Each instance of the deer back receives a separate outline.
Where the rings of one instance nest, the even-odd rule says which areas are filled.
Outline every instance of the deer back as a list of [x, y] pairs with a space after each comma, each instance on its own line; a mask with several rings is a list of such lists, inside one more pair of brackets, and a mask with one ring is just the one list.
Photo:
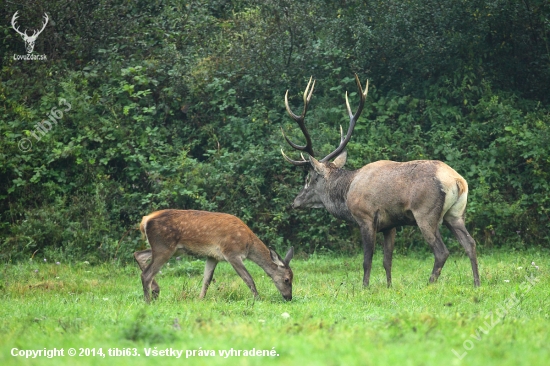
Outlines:
[[467, 183], [459, 174], [446, 164], [440, 161], [430, 160], [418, 160], [408, 162], [378, 161], [367, 165], [359, 170], [350, 186], [347, 199], [348, 208], [354, 217], [359, 221], [374, 221], [379, 230], [395, 226], [416, 224], [415, 216], [423, 215], [436, 217], [440, 224], [443, 217], [451, 207], [462, 215], [465, 208], [467, 199]]
[[141, 229], [152, 247], [176, 248], [193, 255], [211, 257], [221, 261], [225, 260], [222, 253], [241, 252], [242, 259], [246, 258], [251, 245], [255, 242], [256, 237], [250, 229], [238, 218], [229, 214], [190, 210], [161, 210], [142, 218]]

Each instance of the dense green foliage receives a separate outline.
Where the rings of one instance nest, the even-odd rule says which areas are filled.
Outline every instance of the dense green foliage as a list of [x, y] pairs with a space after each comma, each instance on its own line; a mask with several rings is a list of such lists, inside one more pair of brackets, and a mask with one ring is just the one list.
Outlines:
[[[381, 253], [376, 254], [371, 287], [362, 289], [360, 271], [362, 256], [318, 255], [292, 261], [295, 274], [293, 301], [285, 302], [271, 281], [260, 268], [251, 262], [246, 264], [255, 280], [262, 300], [255, 302], [248, 288], [227, 262], [219, 264], [215, 281], [204, 300], [199, 299], [204, 261], [171, 261], [156, 278], [161, 288], [160, 298], [148, 307], [144, 302], [137, 266], [106, 263], [94, 266], [81, 262], [54, 264], [55, 258], [42, 258], [3, 266], [0, 276], [2, 306], [0, 310], [0, 364], [5, 365], [223, 365], [451, 365], [546, 365], [550, 354], [547, 341], [550, 328], [550, 307], [548, 294], [550, 261], [547, 250], [529, 250], [514, 252], [500, 249], [479, 257], [484, 286], [477, 288], [472, 287], [470, 262], [466, 257], [451, 256], [437, 284], [426, 285], [433, 263], [431, 254], [396, 255], [393, 287], [387, 289]], [[12, 356], [13, 347], [22, 350], [64, 349], [64, 356], [50, 359], [42, 357], [36, 359]], [[276, 350], [277, 357], [220, 356], [218, 350]], [[182, 357], [146, 357], [145, 349], [156, 347], [158, 351], [170, 348], [184, 352]], [[67, 356], [70, 347], [101, 351], [106, 356]], [[110, 357], [107, 350], [115, 348], [135, 350], [140, 356]], [[215, 350], [216, 356], [198, 356], [186, 358], [186, 350]]]
[[[359, 245], [357, 230], [322, 211], [293, 212], [289, 206], [302, 183], [303, 172], [283, 162], [279, 148], [289, 149], [281, 136], [280, 126], [299, 142], [302, 138], [284, 110], [283, 93], [289, 88], [293, 109], [301, 108], [301, 94], [310, 75], [318, 80], [307, 121], [318, 154], [327, 153], [338, 143], [338, 124], [347, 125], [343, 102], [344, 91], [349, 89], [352, 103], [356, 103], [353, 73], [370, 80], [369, 100], [350, 143], [348, 168], [358, 168], [374, 160], [442, 159], [466, 178], [470, 186], [468, 226], [481, 248], [504, 245], [520, 248], [527, 245], [550, 246], [550, 93], [550, 4], [547, 0], [512, 1], [508, 0], [314, 1], [265, 0], [161, 1], [83, 0], [26, 1], [3, 3], [0, 19], [0, 135], [0, 254], [2, 261], [29, 257], [35, 253], [101, 260], [117, 256], [128, 259], [130, 252], [144, 245], [134, 228], [143, 215], [160, 208], [201, 209], [231, 213], [243, 219], [267, 244], [280, 249], [291, 244], [306, 252], [322, 249], [355, 252]], [[13, 12], [18, 11], [20, 28], [38, 28], [46, 11], [51, 21], [37, 40], [34, 53], [47, 55], [47, 61], [14, 60], [13, 54], [25, 54], [24, 42], [10, 25]], [[413, 229], [404, 229], [398, 237], [398, 250], [425, 245]], [[41, 134], [35, 125], [42, 120], [47, 132]]]

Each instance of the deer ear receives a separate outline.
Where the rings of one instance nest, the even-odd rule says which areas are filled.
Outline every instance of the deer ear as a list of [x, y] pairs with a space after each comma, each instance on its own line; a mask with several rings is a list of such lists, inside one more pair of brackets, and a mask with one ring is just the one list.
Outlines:
[[293, 247], [291, 247], [286, 254], [284, 259], [283, 261], [286, 266], [289, 266], [289, 263], [293, 257], [294, 253], [294, 251]]
[[317, 173], [324, 177], [328, 174], [328, 169], [325, 164], [320, 162], [313, 157], [311, 156], [310, 155], [309, 159], [312, 166]]
[[345, 165], [347, 158], [347, 152], [345, 149], [343, 152], [339, 154], [337, 158], [333, 161], [333, 163], [337, 168], [341, 168]]
[[270, 254], [272, 260], [276, 265], [280, 267], [284, 267], [285, 265], [282, 259], [281, 258], [273, 249], [269, 248]]

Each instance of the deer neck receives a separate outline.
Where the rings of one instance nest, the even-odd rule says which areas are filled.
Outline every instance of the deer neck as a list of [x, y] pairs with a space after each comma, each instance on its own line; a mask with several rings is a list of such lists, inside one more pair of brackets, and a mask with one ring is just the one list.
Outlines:
[[270, 253], [267, 247], [259, 238], [255, 238], [254, 242], [250, 250], [248, 255], [248, 259], [254, 262], [266, 272], [266, 274], [272, 278], [274, 273], [277, 269], [277, 265], [272, 261]]
[[322, 199], [324, 205], [328, 212], [340, 219], [350, 222], [355, 223], [355, 221], [347, 205], [347, 198], [350, 186], [358, 171], [350, 171], [338, 168], [331, 171], [324, 180], [326, 180], [324, 192]]

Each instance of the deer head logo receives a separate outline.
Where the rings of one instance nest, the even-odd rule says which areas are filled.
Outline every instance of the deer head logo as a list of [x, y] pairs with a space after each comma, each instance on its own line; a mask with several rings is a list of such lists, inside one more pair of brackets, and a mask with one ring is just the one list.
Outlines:
[[32, 53], [34, 48], [35, 42], [38, 36], [43, 31], [47, 24], [49, 19], [46, 13], [44, 15], [44, 22], [42, 28], [38, 32], [36, 29], [30, 37], [27, 33], [27, 30], [24, 32], [19, 31], [18, 27], [16, 27], [17, 12], [13, 15], [11, 23], [13, 28], [17, 33], [21, 35], [25, 43], [25, 46], [28, 54]]

